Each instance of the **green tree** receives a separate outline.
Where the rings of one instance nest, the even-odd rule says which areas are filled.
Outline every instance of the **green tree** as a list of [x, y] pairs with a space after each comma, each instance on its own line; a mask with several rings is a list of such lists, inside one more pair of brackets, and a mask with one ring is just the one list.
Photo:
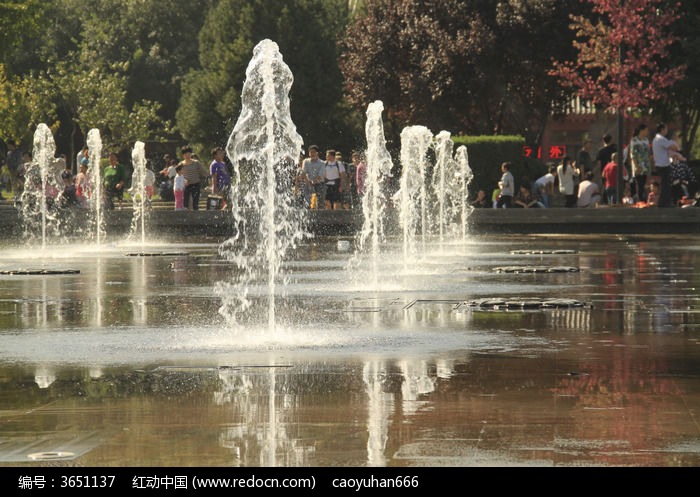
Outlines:
[[342, 35], [347, 17], [347, 1], [297, 0], [222, 0], [209, 14], [199, 37], [199, 60], [201, 67], [190, 70], [183, 81], [181, 102], [177, 114], [177, 127], [185, 138], [200, 148], [225, 143], [240, 112], [240, 95], [245, 77], [245, 71], [252, 54], [253, 47], [263, 39], [270, 39], [276, 42], [295, 79], [291, 92], [291, 113], [298, 130], [307, 141], [336, 146], [346, 133], [347, 111], [342, 104], [342, 78], [338, 67], [336, 40]]
[[[12, 31], [16, 35], [6, 57], [12, 61], [10, 73], [26, 78], [39, 78], [54, 92], [44, 105], [57, 109], [61, 125], [57, 130], [59, 148], [70, 149], [81, 144], [88, 120], [104, 123], [111, 119], [110, 129], [103, 131], [110, 140], [121, 143], [136, 132], [141, 134], [140, 139], [156, 135], [170, 135], [180, 96], [180, 80], [189, 68], [197, 64], [197, 35], [207, 12], [215, 0], [71, 0], [33, 1], [25, 3], [9, 24], [23, 26]], [[98, 84], [91, 86], [83, 83], [96, 75], [106, 80], [103, 88]], [[155, 127], [146, 134], [140, 127], [142, 122], [149, 122]], [[105, 115], [98, 119], [90, 109], [99, 109], [114, 117]], [[135, 123], [131, 126], [117, 125], [126, 120], [126, 116]], [[149, 115], [155, 110], [160, 120], [155, 122]], [[100, 103], [112, 98], [112, 108]], [[74, 72], [72, 81], [67, 72]], [[103, 98], [95, 97], [102, 90]]]
[[679, 121], [685, 152], [690, 156], [694, 155], [693, 146], [698, 140], [698, 131], [700, 124], [700, 65], [691, 62], [700, 60], [700, 32], [696, 28], [700, 22], [700, 3], [693, 0], [681, 0], [679, 10], [683, 14], [674, 23], [671, 30], [678, 38], [678, 42], [670, 47], [670, 57], [663, 62], [675, 66], [686, 64], [685, 77], [669, 88], [666, 94], [652, 102], [651, 106], [659, 120], [670, 122]]
[[499, 40], [490, 55], [508, 70], [503, 72], [490, 67], [486, 80], [503, 75], [500, 100], [495, 107], [504, 110], [497, 114], [503, 117], [503, 121], [495, 124], [495, 128], [522, 135], [529, 145], [539, 145], [547, 120], [571, 99], [572, 91], [561, 86], [557, 79], [547, 74], [552, 65], [552, 58], [567, 60], [576, 57], [572, 44], [573, 36], [566, 24], [560, 21], [573, 11], [587, 10], [587, 6], [559, 0], [512, 0], [498, 3], [495, 21]]
[[173, 122], [179, 101], [181, 80], [191, 67], [198, 67], [198, 35], [207, 13], [215, 2], [211, 0], [86, 0], [81, 0], [76, 15], [80, 15], [84, 21], [80, 37], [80, 50], [85, 64], [106, 67], [119, 63], [126, 80], [127, 106], [145, 100], [159, 103], [160, 117]]
[[26, 144], [31, 143], [34, 131], [37, 125], [42, 122], [55, 131], [60, 124], [55, 107], [52, 103], [51, 98], [52, 91], [45, 81], [39, 78], [14, 76], [6, 74], [4, 66], [0, 64], [0, 137], [7, 139], [14, 139]]
[[384, 103], [387, 117], [395, 132], [409, 124], [424, 124], [435, 132], [446, 129], [458, 134], [518, 133], [528, 137], [530, 142], [537, 142], [552, 108], [565, 99], [567, 92], [558, 85], [555, 78], [547, 75], [553, 54], [565, 56], [572, 51], [559, 41], [573, 38], [567, 26], [558, 21], [570, 6], [565, 0], [513, 0], [506, 2], [491, 0], [447, 0], [443, 2], [423, 2], [416, 0], [388, 0], [381, 2], [367, 2], [364, 11], [354, 18], [344, 40], [341, 64], [348, 98], [355, 109], [364, 109], [369, 102], [378, 99]]
[[10, 73], [15, 73], [19, 72], [15, 66], [22, 59], [25, 52], [23, 45], [25, 40], [38, 38], [42, 31], [45, 11], [48, 3], [42, 0], [5, 0], [0, 2], [0, 62], [6, 66], [5, 70]]
[[161, 138], [168, 126], [158, 115], [159, 104], [151, 101], [142, 101], [129, 105], [126, 100], [126, 77], [115, 71], [109, 72], [100, 67], [94, 68], [83, 66], [78, 69], [59, 66], [50, 78], [61, 97], [59, 104], [65, 115], [69, 116], [74, 135], [78, 133], [85, 137], [91, 128], [98, 128], [106, 149], [130, 149], [137, 140], [143, 141]]

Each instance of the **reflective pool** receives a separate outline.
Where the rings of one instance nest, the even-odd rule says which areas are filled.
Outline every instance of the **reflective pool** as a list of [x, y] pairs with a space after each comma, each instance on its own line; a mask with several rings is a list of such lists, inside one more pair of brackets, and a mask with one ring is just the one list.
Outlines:
[[0, 466], [403, 466], [700, 466], [700, 302], [700, 236], [537, 236], [479, 236], [460, 242], [431, 244], [423, 254], [406, 260], [398, 243], [384, 245], [376, 272], [345, 268], [355, 248], [336, 238], [310, 240], [284, 264], [289, 280], [276, 291], [277, 326], [271, 331], [265, 322], [264, 284], [250, 286], [254, 304], [248, 320], [231, 327], [221, 314], [220, 283], [230, 281], [236, 270], [218, 253], [218, 239], [134, 246], [115, 242], [99, 247], [64, 245], [43, 249], [6, 245], [0, 252]]

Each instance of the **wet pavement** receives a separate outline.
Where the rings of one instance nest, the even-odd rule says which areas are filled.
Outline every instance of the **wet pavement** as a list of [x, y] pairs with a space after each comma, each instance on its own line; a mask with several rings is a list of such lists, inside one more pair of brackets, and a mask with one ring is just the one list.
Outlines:
[[693, 467], [700, 465], [700, 300], [700, 236], [570, 235], [488, 235], [447, 243], [432, 243], [422, 254], [405, 257], [398, 243], [383, 246], [377, 267], [345, 269], [354, 249], [340, 251], [337, 237], [308, 241], [285, 265], [290, 282], [278, 289], [275, 330], [267, 326], [264, 284], [249, 288], [257, 306], [252, 307], [249, 320], [232, 327], [219, 312], [222, 290], [236, 271], [218, 252], [219, 240], [139, 246], [116, 242], [99, 247], [68, 245], [30, 251], [21, 246], [2, 248], [0, 270], [0, 466], [416, 467], [625, 466]]

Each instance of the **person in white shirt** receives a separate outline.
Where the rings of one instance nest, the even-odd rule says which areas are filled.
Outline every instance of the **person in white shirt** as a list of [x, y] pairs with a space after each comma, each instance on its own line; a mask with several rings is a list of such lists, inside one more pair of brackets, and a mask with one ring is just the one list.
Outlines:
[[671, 140], [667, 138], [668, 128], [664, 122], [657, 125], [657, 132], [652, 142], [652, 148], [653, 156], [656, 172], [660, 179], [660, 190], [658, 204], [659, 207], [672, 207], [672, 190], [671, 167], [671, 154], [676, 144]]
[[500, 196], [497, 201], [496, 208], [511, 208], [515, 191], [514, 179], [513, 175], [510, 171], [512, 163], [508, 162], [504, 162], [501, 166], [502, 176], [499, 182]]
[[336, 160], [336, 152], [332, 149], [326, 150], [326, 158], [324, 176], [326, 189], [325, 204], [325, 209], [340, 209], [342, 206], [341, 202], [346, 180], [345, 168], [343, 163]]
[[565, 203], [565, 207], [576, 207], [577, 203], [577, 193], [575, 189], [575, 179], [578, 174], [578, 170], [573, 165], [569, 156], [565, 156], [562, 160], [562, 162], [557, 168], [557, 174], [559, 182], [559, 189], [560, 193], [564, 194], [566, 199]]
[[553, 194], [554, 190], [556, 168], [554, 165], [550, 165], [547, 173], [537, 179], [534, 183], [533, 192], [540, 200], [543, 206], [547, 208], [551, 207], [551, 195]]
[[83, 159], [89, 158], [89, 149], [86, 145], [77, 153], [76, 158], [76, 166], [79, 170], [79, 168], [83, 161]]
[[593, 171], [588, 171], [585, 176], [585, 179], [579, 184], [577, 198], [577, 207], [582, 208], [597, 207], [601, 201], [601, 197], [598, 185], [593, 181], [594, 177]]

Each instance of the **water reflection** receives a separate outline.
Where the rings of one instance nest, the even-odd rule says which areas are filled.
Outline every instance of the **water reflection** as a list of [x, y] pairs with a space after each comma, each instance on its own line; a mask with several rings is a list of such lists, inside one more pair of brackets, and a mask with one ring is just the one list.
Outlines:
[[314, 445], [305, 446], [302, 439], [298, 438], [296, 427], [296, 411], [300, 406], [296, 405], [294, 394], [278, 391], [276, 387], [278, 373], [272, 365], [266, 374], [251, 376], [244, 371], [232, 369], [226, 369], [219, 372], [222, 388], [213, 394], [217, 405], [230, 406], [234, 417], [241, 420], [225, 428], [219, 437], [221, 446], [231, 451], [234, 466], [307, 466], [310, 454], [314, 452]]
[[367, 425], [368, 438], [367, 443], [367, 462], [369, 466], [386, 466], [385, 450], [388, 437], [389, 418], [393, 413], [393, 395], [389, 392], [385, 392], [386, 371], [384, 365], [378, 362], [372, 363], [364, 363], [363, 372], [363, 380], [365, 384], [368, 398], [367, 413], [368, 420]]
[[35, 372], [34, 377], [36, 385], [41, 389], [45, 389], [49, 387], [53, 384], [56, 379], [56, 375], [52, 368], [44, 366], [39, 366]]
[[[133, 257], [117, 246], [107, 246], [97, 256], [67, 249], [60, 257], [41, 257], [51, 267], [80, 267], [80, 274], [0, 277], [0, 405], [4, 422], [0, 427], [0, 464], [43, 464], [26, 458], [40, 451], [68, 451], [75, 457], [50, 464], [165, 466], [319, 466], [638, 465], [693, 466], [700, 464], [700, 438], [694, 413], [700, 408], [698, 295], [700, 242], [695, 237], [672, 243], [665, 239], [491, 237], [444, 249], [426, 265], [395, 274], [399, 289], [362, 288], [342, 274], [336, 239], [302, 248], [288, 267], [291, 284], [277, 317], [286, 318], [285, 335], [274, 339], [230, 334], [217, 315], [219, 304], [212, 282], [227, 279], [232, 269], [216, 255], [216, 243], [181, 246], [187, 255]], [[591, 304], [584, 307], [516, 310], [473, 310], [462, 304], [481, 297], [571, 298]], [[491, 268], [512, 264], [580, 267], [577, 273], [513, 275], [495, 272]], [[536, 246], [577, 250], [558, 254], [513, 254], [511, 250]], [[396, 268], [398, 258], [389, 253], [380, 266]], [[8, 251], [3, 264], [22, 264]]]

